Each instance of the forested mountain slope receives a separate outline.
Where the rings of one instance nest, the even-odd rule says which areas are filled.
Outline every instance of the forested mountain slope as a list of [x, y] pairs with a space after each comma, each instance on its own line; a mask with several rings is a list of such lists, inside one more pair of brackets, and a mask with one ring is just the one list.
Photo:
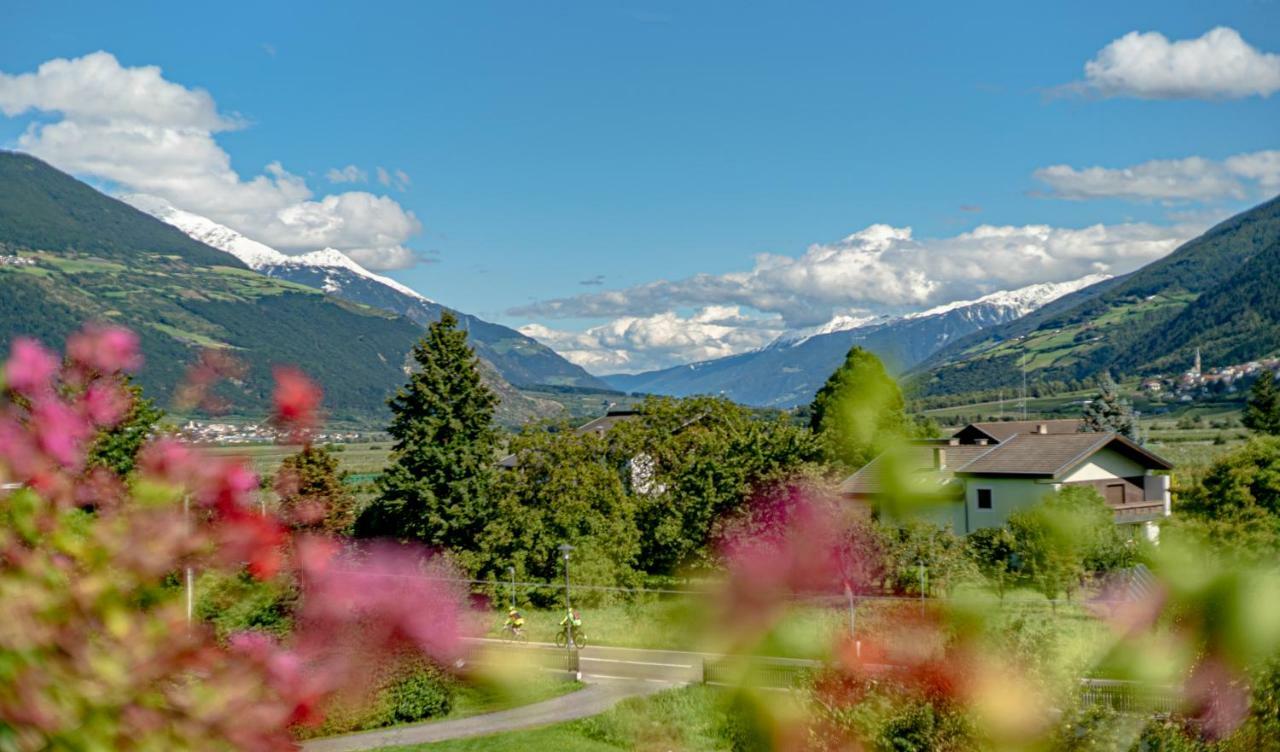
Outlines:
[[1109, 369], [1116, 376], [1177, 372], [1189, 367], [1195, 348], [1200, 348], [1206, 367], [1235, 363], [1266, 355], [1279, 349], [1275, 270], [1280, 234], [1280, 197], [1228, 219], [1164, 257], [1124, 277], [1108, 281], [1066, 297], [1025, 319], [991, 328], [940, 350], [912, 375], [912, 390], [919, 395], [955, 394], [1013, 387], [1020, 383], [1024, 363], [1030, 382], [1070, 386], [1093, 379]]

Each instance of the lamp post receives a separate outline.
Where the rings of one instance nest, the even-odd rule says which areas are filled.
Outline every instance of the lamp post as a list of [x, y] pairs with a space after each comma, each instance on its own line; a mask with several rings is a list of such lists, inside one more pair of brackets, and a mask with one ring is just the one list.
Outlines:
[[510, 608], [514, 609], [516, 604], [515, 591], [515, 571], [514, 566], [509, 566], [510, 586], [509, 594], [510, 602]]
[[574, 646], [572, 627], [573, 629], [572, 610], [570, 592], [570, 577], [569, 573], [570, 553], [575, 549], [572, 545], [565, 543], [558, 547], [562, 555], [564, 563], [566, 616], [565, 621], [567, 667], [569, 671], [574, 672], [573, 655]]

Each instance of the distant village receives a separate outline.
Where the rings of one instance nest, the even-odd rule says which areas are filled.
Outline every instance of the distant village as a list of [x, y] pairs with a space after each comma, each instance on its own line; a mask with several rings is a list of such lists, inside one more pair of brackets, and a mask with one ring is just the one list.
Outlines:
[[[281, 438], [281, 434], [270, 424], [240, 424], [189, 420], [178, 428], [178, 433], [186, 440], [194, 443], [225, 445], [275, 443]], [[313, 440], [319, 443], [350, 443], [373, 440], [384, 437], [382, 433], [348, 431], [330, 431], [313, 435]]]
[[1179, 402], [1190, 402], [1200, 397], [1208, 397], [1220, 394], [1233, 394], [1247, 388], [1247, 384], [1263, 372], [1267, 370], [1280, 376], [1280, 358], [1269, 358], [1213, 368], [1203, 371], [1200, 352], [1197, 347], [1193, 365], [1189, 370], [1175, 377], [1153, 377], [1144, 379], [1140, 384], [1140, 391], [1152, 396], [1168, 395]]

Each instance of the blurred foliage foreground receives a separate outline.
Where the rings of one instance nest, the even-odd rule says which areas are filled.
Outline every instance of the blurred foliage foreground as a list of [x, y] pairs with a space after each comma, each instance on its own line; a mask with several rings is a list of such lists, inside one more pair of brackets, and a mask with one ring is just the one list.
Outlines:
[[[411, 547], [330, 537], [323, 499], [301, 498], [277, 518], [258, 505], [258, 479], [244, 466], [159, 437], [144, 442], [128, 475], [89, 461], [95, 445], [128, 414], [135, 398], [123, 376], [138, 366], [137, 339], [120, 329], [89, 328], [71, 338], [62, 359], [29, 340], [16, 340], [4, 370], [0, 430], [0, 595], [0, 750], [72, 750], [289, 749], [299, 736], [415, 720], [448, 713], [468, 631], [477, 625], [447, 563]], [[1141, 591], [1105, 588], [1085, 604], [1107, 628], [1067, 660], [1051, 632], [1005, 617], [991, 596], [905, 603], [882, 616], [891, 622], [853, 641], [845, 631], [819, 647], [821, 665], [793, 692], [754, 689], [753, 675], [805, 598], [871, 592], [888, 577], [877, 556], [886, 542], [843, 500], [801, 481], [780, 484], [716, 524], [721, 582], [688, 619], [726, 659], [717, 668], [728, 682], [711, 735], [734, 750], [781, 749], [1186, 749], [1273, 749], [1279, 736], [1280, 585], [1274, 556], [1233, 556], [1220, 527], [1173, 526], [1160, 545], [1140, 553], [1155, 580]], [[1114, 546], [1095, 547], [1099, 525], [1086, 500], [1067, 497], [1018, 521], [1007, 540], [994, 533], [972, 544], [997, 563], [1022, 540], [1034, 538], [1046, 594], [1070, 590], [1080, 563], [1113, 555]], [[291, 440], [306, 446], [321, 396], [305, 375], [282, 368], [276, 375], [276, 422]], [[1127, 690], [1124, 713], [1082, 699], [1081, 676], [1104, 676]], [[1241, 486], [1242, 469], [1219, 484], [1243, 505], [1270, 486], [1255, 473]], [[639, 740], [645, 735], [614, 717], [588, 725], [601, 740]], [[213, 592], [190, 619], [184, 583], [196, 571]], [[1214, 508], [1217, 487], [1209, 483], [1198, 507]], [[218, 613], [235, 608], [253, 616], [220, 622]], [[918, 501], [905, 482], [899, 513]], [[667, 734], [661, 748], [679, 748], [685, 741]]]

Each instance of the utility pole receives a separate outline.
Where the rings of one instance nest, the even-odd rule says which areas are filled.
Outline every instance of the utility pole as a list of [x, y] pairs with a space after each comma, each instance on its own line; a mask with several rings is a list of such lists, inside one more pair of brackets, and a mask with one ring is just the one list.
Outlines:
[[1027, 418], [1027, 394], [1026, 381], [1027, 377], [1026, 372], [1026, 352], [1024, 348], [1022, 355], [1021, 361], [1022, 383], [1022, 418], [1025, 422]]
[[926, 587], [926, 572], [925, 565], [922, 559], [918, 561], [920, 588], [920, 606], [921, 614], [923, 614], [925, 609]]
[[848, 605], [850, 636], [854, 643], [856, 656], [860, 658], [860, 642], [856, 637], [856, 605], [852, 589], [850, 583], [846, 580], [844, 588]]
[[[188, 630], [190, 630], [193, 620], [194, 604], [194, 575], [193, 568], [188, 564], [185, 568], [184, 575], [186, 595], [186, 619]], [[190, 511], [189, 508], [189, 494], [184, 494], [183, 498], [184, 520], [186, 529], [186, 533], [189, 537], [191, 533]]]

